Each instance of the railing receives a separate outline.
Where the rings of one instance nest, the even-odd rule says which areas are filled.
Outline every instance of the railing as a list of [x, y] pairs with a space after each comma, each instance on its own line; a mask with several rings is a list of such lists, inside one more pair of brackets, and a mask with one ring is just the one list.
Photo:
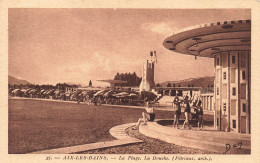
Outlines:
[[201, 94], [202, 106], [203, 110], [208, 111], [209, 111], [213, 112], [214, 110], [214, 94]]

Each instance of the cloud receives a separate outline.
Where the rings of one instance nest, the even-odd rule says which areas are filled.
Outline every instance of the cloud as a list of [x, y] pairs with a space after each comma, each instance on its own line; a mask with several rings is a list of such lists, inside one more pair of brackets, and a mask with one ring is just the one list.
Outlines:
[[147, 31], [151, 31], [162, 35], [167, 36], [173, 33], [173, 29], [167, 24], [163, 22], [159, 23], [145, 23], [142, 25], [142, 29], [146, 30]]
[[94, 54], [94, 58], [93, 59], [95, 62], [95, 66], [97, 66], [99, 68], [103, 69], [103, 71], [110, 73], [111, 71], [111, 65], [108, 63], [111, 63], [109, 57], [107, 57], [104, 55], [100, 55], [99, 52], [95, 52]]
[[60, 68], [58, 68], [62, 71], [66, 71], [68, 73], [88, 73], [92, 71], [99, 71], [106, 72], [110, 72], [111, 70], [110, 58], [100, 54], [99, 52], [94, 52], [92, 56], [92, 57], [87, 58], [86, 60], [82, 60], [82, 62], [80, 63], [73, 63], [75, 64], [69, 63], [67, 64]]
[[82, 58], [79, 62], [67, 62], [52, 69], [56, 71], [49, 71], [48, 76], [40, 76], [40, 79], [46, 81], [53, 84], [67, 82], [78, 84], [87, 85], [89, 80], [92, 80], [94, 86], [107, 86], [107, 83], [99, 82], [95, 80], [113, 79], [115, 74], [118, 72], [120, 73], [131, 72], [131, 73], [135, 72], [140, 74], [142, 63], [142, 61], [140, 61], [134, 57], [126, 57], [122, 55], [116, 53], [104, 51], [95, 51], [88, 54], [87, 57]]
[[95, 53], [92, 53], [91, 57], [84, 59], [79, 63], [74, 62], [70, 63], [66, 63], [65, 65], [60, 66], [56, 69], [57, 70], [50, 73], [54, 73], [53, 76], [58, 79], [62, 82], [75, 82], [82, 83], [90, 80], [91, 79], [95, 80], [96, 79], [106, 79], [110, 76], [113, 66], [111, 62], [111, 59], [105, 55], [102, 55], [102, 53], [97, 52], [93, 52]]

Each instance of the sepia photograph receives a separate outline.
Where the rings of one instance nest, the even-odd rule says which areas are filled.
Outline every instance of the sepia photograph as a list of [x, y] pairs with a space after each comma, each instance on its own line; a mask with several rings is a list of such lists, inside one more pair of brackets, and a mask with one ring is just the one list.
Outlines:
[[[86, 160], [90, 159], [88, 154], [181, 154], [174, 158], [157, 156], [141, 158], [137, 155], [121, 157], [122, 160], [194, 160], [188, 156], [196, 154], [233, 155], [251, 155], [251, 12], [251, 8], [200, 9], [124, 8], [8, 8], [8, 154], [80, 154]], [[106, 155], [96, 155], [96, 160], [107, 160]], [[64, 160], [74, 157], [70, 155], [60, 158]]]

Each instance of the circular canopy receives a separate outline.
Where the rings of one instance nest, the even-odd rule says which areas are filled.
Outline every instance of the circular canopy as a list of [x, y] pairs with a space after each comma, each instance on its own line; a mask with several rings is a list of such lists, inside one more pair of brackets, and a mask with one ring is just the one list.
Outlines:
[[163, 43], [164, 47], [172, 51], [185, 54], [206, 57], [214, 57], [215, 53], [230, 51], [251, 51], [251, 20], [240, 20], [238, 21], [229, 21], [221, 22], [206, 24], [201, 25], [187, 28], [177, 32], [173, 35], [165, 39]]

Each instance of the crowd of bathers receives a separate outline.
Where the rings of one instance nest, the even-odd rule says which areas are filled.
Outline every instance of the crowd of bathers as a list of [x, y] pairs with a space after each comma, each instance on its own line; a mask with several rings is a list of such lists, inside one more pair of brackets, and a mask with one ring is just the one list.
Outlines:
[[[175, 113], [174, 114], [174, 119], [173, 124], [174, 128], [180, 129], [179, 128], [178, 124], [179, 126], [180, 117], [182, 110], [182, 108], [184, 108], [184, 112], [185, 118], [183, 125], [183, 129], [185, 129], [187, 126], [189, 130], [190, 128], [191, 130], [190, 122], [189, 124], [190, 119], [196, 119], [198, 122], [198, 130], [203, 129], [203, 113], [201, 96], [199, 94], [191, 96], [190, 97], [187, 93], [181, 100], [178, 96], [175, 97], [173, 101]], [[133, 129], [137, 129], [141, 123], [146, 124], [147, 121], [154, 121], [155, 117], [154, 108], [149, 106], [149, 101], [146, 101], [146, 103], [145, 110], [147, 111], [142, 113], [142, 118], [139, 119], [137, 123], [133, 128]]]
[[[198, 120], [198, 129], [203, 129], [203, 114], [202, 103], [200, 95], [196, 94], [198, 95], [188, 96], [187, 94], [184, 98], [183, 96], [183, 100], [179, 99], [180, 98], [176, 96], [173, 102], [175, 105], [176, 111], [175, 109], [174, 127], [179, 128], [178, 126], [181, 113], [181, 106], [185, 107], [184, 108], [184, 110], [185, 120], [183, 124], [183, 128], [189, 127], [187, 128], [190, 129], [191, 129], [190, 122], [189, 124], [190, 119], [196, 119]], [[191, 118], [190, 117], [191, 115]]]

